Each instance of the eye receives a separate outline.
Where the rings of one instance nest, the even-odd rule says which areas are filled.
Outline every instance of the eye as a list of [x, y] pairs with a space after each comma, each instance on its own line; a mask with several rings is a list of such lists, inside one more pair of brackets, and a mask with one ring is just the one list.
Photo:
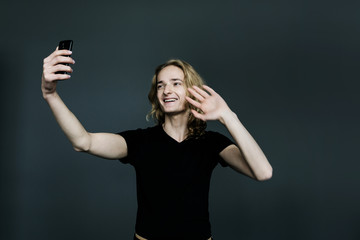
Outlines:
[[174, 82], [174, 86], [180, 86], [181, 84], [181, 82]]
[[159, 84], [158, 86], [157, 84], [157, 89], [159, 89], [163, 87], [163, 85]]

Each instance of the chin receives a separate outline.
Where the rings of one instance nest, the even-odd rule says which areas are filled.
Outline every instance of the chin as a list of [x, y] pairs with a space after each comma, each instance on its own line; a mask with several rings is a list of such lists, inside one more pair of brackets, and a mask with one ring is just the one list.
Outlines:
[[169, 110], [162, 109], [164, 114], [169, 115], [176, 115], [188, 113], [190, 112], [190, 110], [185, 108], [183, 109], [172, 109], [174, 110], [168, 109]]

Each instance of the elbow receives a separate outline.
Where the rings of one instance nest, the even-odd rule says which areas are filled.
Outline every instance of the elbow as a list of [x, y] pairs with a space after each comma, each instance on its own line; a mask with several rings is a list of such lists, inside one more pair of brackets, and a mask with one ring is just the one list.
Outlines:
[[76, 152], [88, 152], [90, 149], [90, 141], [85, 140], [83, 141], [79, 141], [75, 143], [72, 144], [73, 148]]
[[86, 152], [89, 150], [87, 149], [82, 147], [74, 146], [73, 144], [73, 149], [77, 152]]
[[273, 174], [273, 170], [271, 166], [270, 168], [263, 172], [261, 175], [257, 176], [256, 175], [256, 180], [259, 181], [264, 181], [269, 180], [271, 179]]

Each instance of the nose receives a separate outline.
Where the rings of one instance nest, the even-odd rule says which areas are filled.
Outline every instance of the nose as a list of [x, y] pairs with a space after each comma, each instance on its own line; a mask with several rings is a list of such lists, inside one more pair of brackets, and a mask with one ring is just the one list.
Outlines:
[[171, 93], [172, 91], [171, 85], [167, 84], [166, 86], [165, 84], [164, 90], [163, 94], [164, 92], [164, 95], [167, 95]]

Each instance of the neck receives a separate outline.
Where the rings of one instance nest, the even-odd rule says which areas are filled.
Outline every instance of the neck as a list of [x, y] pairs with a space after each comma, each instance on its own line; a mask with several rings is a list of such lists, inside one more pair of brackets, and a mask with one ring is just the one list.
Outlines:
[[165, 121], [163, 125], [163, 128], [166, 133], [171, 137], [176, 140], [176, 141], [181, 142], [186, 139], [188, 132], [187, 124], [188, 122], [189, 112], [187, 112], [183, 114], [169, 115], [165, 115]]

